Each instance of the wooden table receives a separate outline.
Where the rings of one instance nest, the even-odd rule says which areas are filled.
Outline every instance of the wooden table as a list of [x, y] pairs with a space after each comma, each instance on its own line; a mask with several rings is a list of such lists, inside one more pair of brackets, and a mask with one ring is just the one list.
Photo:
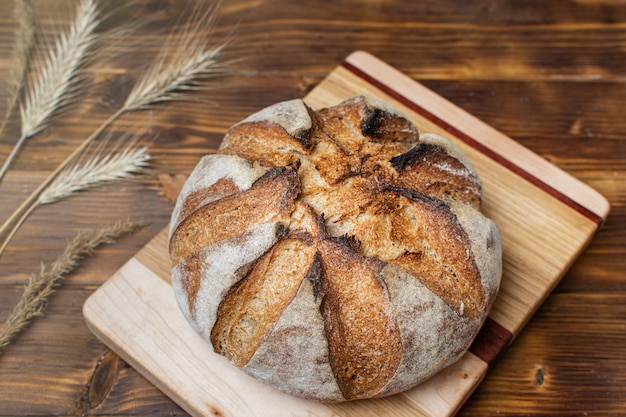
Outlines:
[[[100, 227], [128, 218], [150, 222], [140, 232], [98, 249], [72, 272], [50, 298], [44, 315], [35, 319], [12, 343], [0, 351], [0, 415], [185, 415], [184, 411], [102, 344], [86, 327], [81, 311], [84, 300], [167, 224], [173, 205], [170, 194], [176, 180], [190, 172], [200, 157], [217, 147], [227, 127], [273, 102], [302, 97], [354, 50], [367, 50], [601, 192], [611, 202], [611, 214], [590, 245], [458, 414], [464, 416], [505, 415], [619, 415], [626, 411], [626, 185], [626, 120], [624, 113], [626, 90], [626, 3], [619, 1], [507, 1], [433, 2], [339, 0], [331, 2], [253, 1], [226, 0], [216, 33], [233, 33], [223, 59], [241, 58], [233, 65], [233, 74], [218, 81], [215, 89], [193, 95], [201, 101], [168, 103], [121, 117], [111, 130], [145, 132], [155, 136], [150, 148], [155, 179], [104, 186], [34, 211], [0, 259], [0, 321], [4, 321], [19, 298], [29, 275], [56, 258], [79, 229]], [[108, 40], [102, 58], [89, 69], [90, 87], [78, 104], [26, 143], [0, 187], [0, 221], [4, 221], [61, 162], [122, 103], [136, 79], [156, 55], [182, 9], [182, 2], [146, 0], [130, 7], [116, 0], [104, 6], [112, 16], [103, 23], [102, 30], [133, 26], [132, 30]], [[0, 80], [9, 79], [16, 22], [11, 17], [12, 1], [0, 1]], [[67, 20], [70, 0], [36, 1], [45, 37], [61, 29]], [[0, 139], [0, 162], [8, 155], [20, 132], [19, 115], [13, 112]], [[8, 89], [0, 87], [0, 111], [4, 113]]]

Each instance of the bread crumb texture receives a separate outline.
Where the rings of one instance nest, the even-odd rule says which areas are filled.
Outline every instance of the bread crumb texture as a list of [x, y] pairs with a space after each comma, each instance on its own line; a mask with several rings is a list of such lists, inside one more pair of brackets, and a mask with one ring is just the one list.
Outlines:
[[358, 95], [333, 107], [313, 111], [300, 99], [279, 103], [249, 117], [228, 131], [218, 152], [204, 157], [187, 180], [173, 212], [169, 238], [174, 293], [185, 317], [213, 349], [252, 375], [281, 390], [297, 396], [335, 402], [391, 395], [411, 388], [459, 359], [471, 344], [491, 308], [499, 286], [502, 268], [500, 235], [497, 226], [480, 212], [482, 186], [475, 169], [461, 150], [446, 139], [432, 134], [419, 135], [414, 125], [386, 103]]

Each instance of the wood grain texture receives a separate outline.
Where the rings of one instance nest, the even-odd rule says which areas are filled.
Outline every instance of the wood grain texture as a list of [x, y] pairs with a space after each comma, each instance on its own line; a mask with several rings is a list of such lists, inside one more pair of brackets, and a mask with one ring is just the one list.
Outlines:
[[[591, 293], [559, 293], [551, 296], [534, 317], [520, 337], [511, 347], [471, 398], [460, 415], [560, 415], [564, 416], [585, 415], [594, 416], [621, 415], [626, 407], [626, 401], [623, 395], [624, 373], [626, 366], [626, 356], [616, 353], [623, 344], [623, 332], [626, 314], [622, 294], [598, 292]], [[515, 401], [501, 401], [502, 396], [516, 391]], [[582, 380], [587, 381], [582, 389]]]
[[[499, 225], [503, 246], [503, 271], [499, 294], [487, 322], [467, 354], [452, 366], [415, 388], [384, 401], [376, 401], [368, 411], [373, 413], [376, 405], [386, 404], [385, 415], [396, 416], [411, 410], [432, 417], [454, 415], [485, 375], [487, 369], [518, 334], [593, 235], [610, 208], [603, 196], [538, 156], [371, 55], [356, 51], [303, 99], [314, 108], [328, 107], [358, 93], [370, 95], [393, 105], [412, 121], [420, 131], [441, 133], [463, 149], [481, 176], [484, 190], [483, 210]], [[87, 300], [84, 311], [87, 324], [95, 334], [192, 415], [204, 415], [214, 409], [225, 415], [237, 415], [245, 409], [257, 415], [316, 413], [311, 403], [288, 401], [270, 390], [266, 394], [269, 403], [285, 403], [280, 410], [258, 406], [257, 381], [241, 379], [239, 369], [222, 367], [223, 358], [211, 351], [181, 320], [171, 292], [169, 267], [163, 262], [168, 247], [165, 229]], [[346, 417], [356, 415], [350, 404], [341, 406], [340, 415]], [[200, 380], [194, 377], [198, 368], [211, 378]], [[241, 395], [221, 395], [229, 389]], [[407, 410], [407, 398], [412, 406]], [[463, 133], [456, 126], [464, 126]]]
[[[626, 324], [622, 301], [626, 291], [626, 124], [623, 114], [623, 98], [626, 93], [626, 4], [618, 0], [551, 1], [455, 0], [412, 2], [395, 0], [373, 1], [294, 2], [282, 0], [227, 0], [218, 32], [227, 33], [238, 24], [228, 57], [244, 58], [236, 67], [243, 72], [227, 79], [215, 90], [200, 95], [209, 102], [173, 104], [124, 118], [113, 129], [152, 129], [158, 136], [152, 150], [158, 172], [188, 174], [201, 156], [217, 146], [226, 128], [258, 109], [281, 100], [303, 97], [350, 53], [358, 48], [371, 52], [601, 192], [611, 202], [611, 214], [588, 247], [510, 349], [459, 413], [463, 416], [506, 415], [623, 415], [626, 370], [621, 330]], [[74, 415], [94, 368], [106, 349], [86, 328], [79, 316], [83, 300], [168, 223], [171, 204], [158, 194], [158, 187], [131, 185], [83, 195], [64, 205], [38, 210], [0, 260], [0, 321], [7, 316], [29, 274], [39, 268], [40, 261], [50, 262], [79, 228], [96, 226], [128, 216], [152, 221], [149, 228], [110, 247], [103, 247], [64, 282], [51, 301], [47, 315], [41, 317], [10, 346], [0, 353], [0, 415]], [[159, 47], [185, 1], [140, 0], [138, 6], [118, 10], [105, 29], [127, 21], [142, 22], [129, 37], [112, 39], [109, 50], [118, 50], [92, 70], [92, 88], [83, 103], [29, 142], [0, 186], [0, 211], [3, 217], [90, 132], [118, 106]], [[176, 405], [130, 367], [123, 365], [113, 386], [99, 406], [80, 411], [88, 415], [185, 415]], [[11, 18], [12, 0], [1, 0], [0, 9], [0, 114], [4, 114], [15, 21]], [[61, 13], [70, 0], [43, 2], [53, 6], [42, 15], [50, 34], [67, 18]], [[20, 125], [15, 113], [0, 137], [0, 161], [7, 157]], [[101, 2], [111, 11], [126, 1]], [[544, 375], [541, 386], [532, 385]]]
[[[339, 404], [329, 404], [292, 397], [254, 379], [215, 353], [185, 322], [172, 295], [166, 270], [161, 276], [153, 271], [161, 268], [142, 264], [137, 258], [132, 258], [85, 303], [83, 312], [90, 329], [171, 398], [193, 415], [254, 416], [289, 416], [296, 415], [345, 417], [406, 416], [412, 415], [429, 416], [449, 416], [475, 387], [487, 371], [487, 364], [469, 352], [459, 361], [416, 389], [392, 397]], [[158, 248], [163, 242], [146, 247]], [[87, 398], [95, 398], [88, 389]], [[163, 239], [159, 234], [152, 242]]]

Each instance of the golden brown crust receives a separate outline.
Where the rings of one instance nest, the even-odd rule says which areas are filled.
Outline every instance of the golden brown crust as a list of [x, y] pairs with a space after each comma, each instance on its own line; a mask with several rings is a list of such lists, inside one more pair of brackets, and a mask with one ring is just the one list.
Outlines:
[[[250, 189], [209, 203], [187, 216], [176, 228], [170, 236], [170, 256], [173, 264], [177, 264], [181, 260], [204, 247], [221, 240], [240, 235], [255, 224], [270, 222], [278, 217], [287, 219], [293, 208], [293, 201], [297, 195], [298, 183], [297, 175], [294, 167], [276, 168], [267, 172], [263, 177], [256, 181]], [[205, 224], [210, 222], [210, 228]]]
[[391, 163], [399, 174], [394, 183], [402, 187], [409, 188], [438, 199], [456, 199], [480, 208], [482, 189], [479, 178], [457, 159], [448, 154], [445, 149], [437, 145], [422, 142], [407, 152], [392, 158]]
[[215, 325], [211, 331], [211, 341], [216, 352], [225, 356], [239, 366], [244, 366], [250, 361], [264, 337], [278, 320], [283, 311], [292, 300], [306, 275], [315, 254], [314, 249], [298, 239], [284, 239], [278, 243], [257, 261], [250, 272], [229, 291], [220, 304]]
[[218, 152], [192, 178], [173, 215], [170, 244], [174, 290], [187, 318], [215, 349], [248, 372], [289, 393], [333, 402], [393, 394], [411, 387], [457, 359], [469, 345], [489, 311], [498, 288], [501, 270], [501, 245], [497, 227], [479, 212], [482, 196], [482, 184], [466, 156], [448, 141], [432, 134], [419, 137], [412, 123], [382, 102], [359, 95], [336, 106], [315, 112], [298, 100], [278, 104], [256, 114], [231, 128]]
[[349, 242], [341, 239], [325, 239], [319, 246], [322, 269], [322, 288], [323, 296], [321, 306], [329, 349], [329, 362], [345, 399], [369, 398], [381, 391], [393, 376], [402, 357], [403, 350], [398, 327], [391, 315], [389, 299], [378, 275], [383, 266], [381, 262], [363, 257], [353, 250]]
[[207, 202], [219, 200], [223, 198], [234, 194], [240, 191], [239, 189], [233, 180], [229, 178], [221, 178], [215, 183], [208, 187], [193, 191], [186, 198], [181, 208], [179, 217], [185, 219], [196, 209], [207, 204]]
[[[421, 238], [425, 243], [421, 248], [409, 250], [397, 258], [389, 260], [388, 262], [401, 266], [411, 273], [433, 292], [460, 314], [472, 318], [476, 318], [483, 314], [487, 304], [482, 288], [480, 273], [476, 265], [470, 242], [466, 233], [461, 227], [454, 215], [446, 204], [413, 190], [399, 189], [399, 193], [403, 194], [409, 202], [403, 206], [410, 210], [410, 215], [418, 227], [407, 224], [396, 225], [396, 239], [407, 246]], [[415, 236], [408, 236], [407, 230], [414, 230]], [[405, 232], [400, 237], [400, 231]]]
[[186, 295], [189, 308], [188, 310], [192, 316], [195, 308], [195, 303], [198, 293], [200, 287], [202, 266], [203, 261], [200, 253], [196, 252], [188, 256], [184, 261], [180, 263], [181, 266], [180, 283]]
[[237, 125], [227, 133], [221, 145], [220, 152], [226, 154], [233, 154], [251, 160], [255, 160], [260, 162], [264, 165], [274, 167], [289, 165], [298, 159], [298, 154], [302, 154], [307, 152], [306, 142], [297, 139], [288, 134], [286, 130], [278, 124], [259, 122], [251, 122]]

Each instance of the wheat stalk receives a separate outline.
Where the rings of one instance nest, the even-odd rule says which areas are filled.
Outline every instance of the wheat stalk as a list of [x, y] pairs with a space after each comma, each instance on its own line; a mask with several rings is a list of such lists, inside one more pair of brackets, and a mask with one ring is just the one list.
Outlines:
[[19, 301], [0, 330], [0, 349], [8, 345], [15, 336], [28, 325], [34, 317], [42, 315], [45, 309], [49, 295], [53, 292], [59, 280], [68, 275], [77, 265], [79, 259], [90, 254], [100, 245], [115, 242], [119, 237], [132, 233], [145, 225], [140, 222], [122, 221], [100, 229], [81, 231], [70, 241], [65, 249], [55, 261], [49, 266], [42, 265], [40, 272], [31, 275]]
[[34, 15], [35, 15], [31, 0], [15, 0], [14, 14], [18, 23], [18, 29], [16, 33], [15, 42], [13, 53], [13, 65], [11, 71], [9, 82], [9, 96], [5, 113], [0, 129], [1, 134], [17, 102], [28, 71], [28, 66], [35, 42], [37, 26]]
[[39, 132], [46, 127], [69, 105], [78, 97], [85, 65], [92, 55], [93, 48], [98, 38], [94, 31], [99, 24], [98, 11], [94, 0], [81, 0], [73, 21], [67, 33], [63, 33], [57, 37], [54, 48], [50, 49], [44, 59], [43, 65], [38, 71], [31, 86], [26, 84], [23, 100], [20, 105], [21, 123], [21, 135], [4, 164], [0, 170], [0, 182], [4, 176], [9, 166], [26, 140]]
[[146, 172], [150, 156], [147, 151], [148, 147], [136, 147], [133, 140], [130, 145], [120, 151], [116, 149], [105, 153], [97, 153], [88, 158], [80, 160], [73, 165], [69, 166], [58, 175], [54, 179], [20, 217], [5, 239], [0, 247], [0, 257], [18, 230], [24, 222], [37, 207], [56, 202], [82, 191], [117, 181], [132, 179], [136, 175]]
[[202, 11], [205, 3], [200, 0], [189, 21], [185, 24], [180, 32], [173, 32], [169, 37], [159, 57], [131, 91], [124, 104], [102, 124], [40, 184], [0, 227], [0, 236], [5, 233], [14, 222], [18, 222], [0, 249], [0, 256], [15, 233], [37, 204], [38, 197], [69, 164], [122, 115], [128, 112], [148, 109], [159, 102], [188, 99], [186, 93], [207, 87], [201, 82], [226, 73], [227, 69], [218, 62], [219, 54], [225, 46], [225, 41], [214, 46], [210, 46], [208, 34], [215, 24], [219, 1]]
[[216, 12], [219, 2], [203, 11], [195, 9], [189, 23], [178, 33], [171, 34], [166, 43], [159, 57], [135, 86], [128, 96], [124, 104], [125, 111], [145, 109], [159, 102], [185, 99], [185, 93], [202, 87], [201, 81], [219, 76], [225, 72], [225, 68], [219, 64], [218, 57], [225, 46], [225, 42], [211, 47], [208, 36], [198, 35], [213, 28], [216, 20]]
[[36, 24], [34, 9], [31, 0], [16, 0], [14, 13], [18, 22], [18, 28], [14, 52], [14, 64], [12, 70], [12, 77], [10, 83], [10, 89], [11, 93], [10, 98], [10, 107], [15, 105], [21, 88], [28, 72], [28, 63], [35, 44], [37, 23]]
[[27, 90], [20, 110], [22, 118], [22, 136], [32, 136], [48, 125], [59, 111], [64, 108], [75, 98], [80, 90], [79, 86], [85, 63], [91, 57], [91, 53], [98, 37], [94, 32], [99, 23], [97, 6], [94, 0], [81, 0], [72, 24], [68, 33], [62, 33], [56, 40], [55, 48], [49, 52], [45, 59], [44, 64], [36, 78], [33, 86]]
[[39, 197], [36, 205], [50, 204], [71, 196], [78, 192], [112, 182], [132, 179], [134, 175], [146, 172], [150, 156], [147, 152], [147, 146], [135, 149], [129, 147], [120, 152], [98, 155], [61, 173]]

